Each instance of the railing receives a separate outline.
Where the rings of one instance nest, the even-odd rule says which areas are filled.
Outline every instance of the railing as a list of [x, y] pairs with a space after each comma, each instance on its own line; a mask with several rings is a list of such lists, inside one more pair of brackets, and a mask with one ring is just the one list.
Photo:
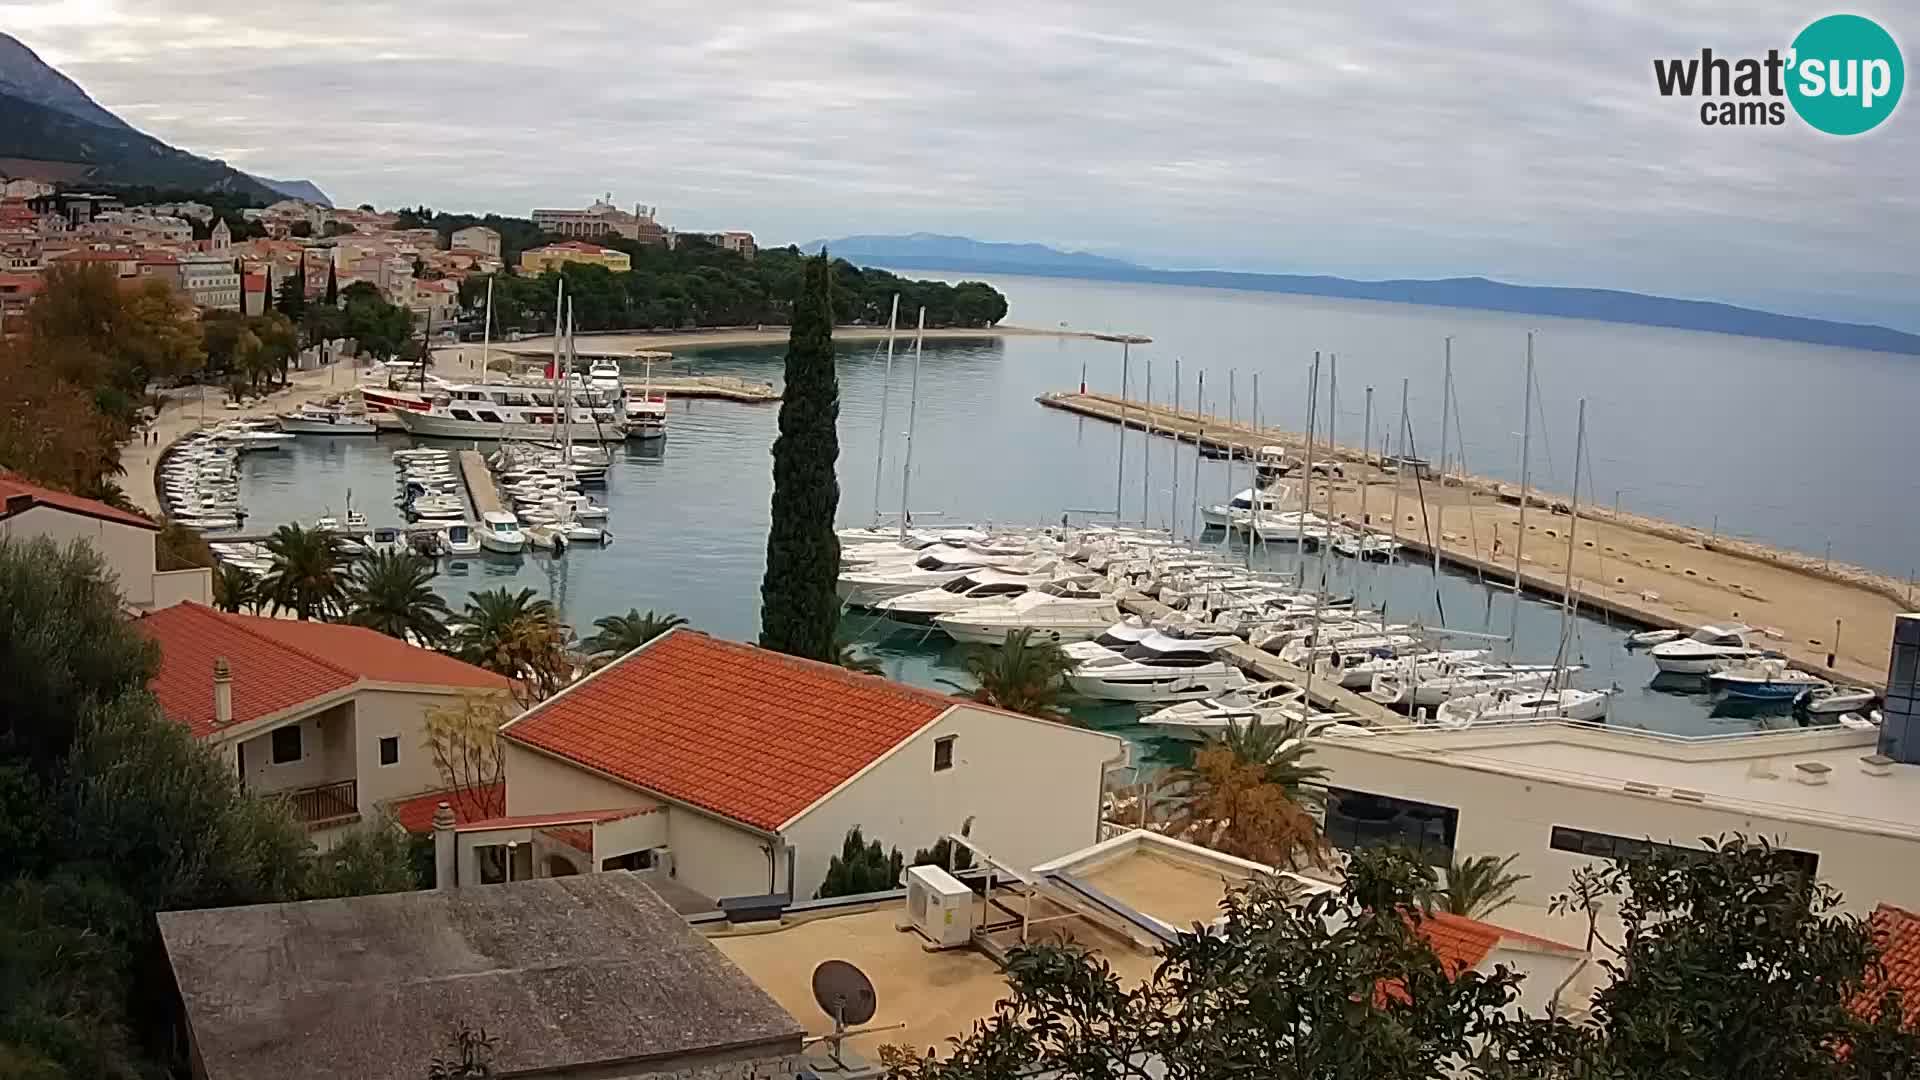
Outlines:
[[349, 779], [327, 784], [275, 793], [272, 797], [285, 800], [296, 820], [309, 825], [358, 814], [357, 779]]

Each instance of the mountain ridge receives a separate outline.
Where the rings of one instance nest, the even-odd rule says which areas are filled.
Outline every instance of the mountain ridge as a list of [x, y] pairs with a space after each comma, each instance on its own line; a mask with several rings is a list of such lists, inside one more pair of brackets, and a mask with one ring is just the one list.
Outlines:
[[864, 234], [801, 245], [812, 252], [823, 246], [852, 262], [901, 270], [944, 270], [1162, 284], [1389, 302], [1591, 320], [1920, 355], [1920, 335], [1883, 326], [1783, 314], [1714, 301], [1686, 299], [1614, 289], [1517, 285], [1480, 276], [1421, 279], [1358, 280], [1330, 275], [1275, 274], [1217, 270], [1163, 270], [1105, 256], [1061, 251], [1044, 245], [999, 243], [927, 233], [895, 235]]
[[277, 180], [251, 175], [220, 160], [198, 157], [144, 133], [93, 100], [75, 81], [41, 59], [33, 48], [0, 30], [0, 156], [92, 166], [90, 178], [104, 182], [188, 187], [214, 191], [243, 192], [263, 199], [298, 198], [331, 206], [331, 202], [317, 186], [306, 180]]

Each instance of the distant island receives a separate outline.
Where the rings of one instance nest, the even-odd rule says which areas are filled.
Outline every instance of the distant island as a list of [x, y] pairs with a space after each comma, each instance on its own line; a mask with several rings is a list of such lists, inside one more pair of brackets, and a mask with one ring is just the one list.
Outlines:
[[984, 242], [965, 237], [918, 233], [902, 235], [858, 235], [803, 245], [808, 251], [827, 246], [834, 255], [858, 264], [901, 270], [947, 270], [1192, 286], [1462, 308], [1685, 329], [1915, 355], [1920, 355], [1920, 335], [1884, 327], [1787, 315], [1715, 302], [1678, 299], [1617, 290], [1522, 286], [1476, 277], [1419, 280], [1362, 281], [1332, 276], [1273, 274], [1208, 270], [1182, 271], [1157, 269], [1099, 255], [1057, 250], [1043, 245]]

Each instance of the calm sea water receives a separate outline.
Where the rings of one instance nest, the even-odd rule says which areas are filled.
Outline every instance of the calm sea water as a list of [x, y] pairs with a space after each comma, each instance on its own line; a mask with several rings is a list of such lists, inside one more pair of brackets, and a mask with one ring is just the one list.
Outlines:
[[[1717, 336], [1554, 320], [1534, 327], [1541, 400], [1533, 475], [1542, 487], [1570, 487], [1574, 400], [1587, 395], [1594, 486], [1630, 507], [1664, 516], [1817, 551], [1831, 538], [1835, 555], [1905, 574], [1917, 482], [1889, 450], [1896, 411], [1920, 399], [1920, 376], [1907, 358]], [[1230, 368], [1245, 408], [1253, 372], [1260, 372], [1261, 415], [1271, 424], [1304, 427], [1305, 365], [1315, 347], [1340, 354], [1339, 434], [1359, 442], [1366, 385], [1376, 386], [1376, 433], [1396, 406], [1406, 377], [1416, 440], [1438, 439], [1441, 337], [1454, 335], [1454, 368], [1468, 468], [1500, 477], [1516, 473], [1525, 320], [1491, 314], [1161, 287], [1004, 277], [1014, 324], [1131, 330], [1157, 339], [1133, 351], [1136, 395], [1152, 363], [1154, 398], [1168, 399], [1178, 357], [1189, 403], [1197, 370], [1207, 370], [1207, 397], [1223, 412]], [[619, 448], [606, 491], [616, 544], [560, 556], [478, 557], [447, 566], [438, 583], [455, 607], [471, 590], [505, 585], [550, 594], [577, 628], [630, 608], [677, 611], [708, 632], [749, 641], [756, 635], [777, 406], [675, 400], [664, 445]], [[919, 371], [910, 501], [921, 521], [1056, 523], [1064, 511], [1114, 508], [1117, 429], [1039, 407], [1033, 397], [1087, 379], [1095, 388], [1118, 388], [1120, 347], [1086, 340], [1023, 337], [928, 343]], [[883, 350], [867, 342], [841, 346], [841, 523], [862, 524], [898, 507], [913, 367], [910, 346], [897, 351], [889, 384]], [[254, 527], [340, 510], [349, 488], [374, 522], [397, 521], [391, 453], [405, 437], [302, 439], [287, 452], [249, 457], [244, 492]], [[1348, 561], [1258, 552], [1255, 562], [1388, 603], [1394, 617], [1504, 634], [1511, 598], [1466, 577], [1415, 566], [1367, 570]], [[1613, 723], [1700, 734], [1789, 721], [1712, 715], [1700, 696], [1650, 687], [1652, 664], [1623, 650], [1617, 630], [1582, 618], [1571, 647], [1591, 686], [1622, 686]], [[1196, 462], [1191, 448], [1154, 439], [1143, 471], [1143, 438], [1127, 437], [1122, 509], [1128, 519], [1190, 525]], [[960, 678], [953, 650], [914, 631], [857, 620], [892, 676], [926, 686]], [[780, 381], [780, 347], [686, 352], [681, 367]], [[1519, 657], [1550, 660], [1559, 647], [1559, 608], [1523, 600]], [[1247, 482], [1216, 461], [1197, 462], [1201, 499], [1214, 502]], [[875, 507], [875, 458], [883, 387], [890, 385], [889, 432]], [[1138, 737], [1125, 709], [1088, 707], [1088, 719]]]

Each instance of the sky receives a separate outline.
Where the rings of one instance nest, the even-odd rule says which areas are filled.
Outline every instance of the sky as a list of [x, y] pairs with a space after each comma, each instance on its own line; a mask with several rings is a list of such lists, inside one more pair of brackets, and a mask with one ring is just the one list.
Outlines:
[[[864, 233], [932, 231], [1114, 254], [1154, 265], [1407, 278], [1478, 274], [1515, 282], [1624, 288], [1920, 329], [1920, 102], [1908, 101], [1877, 131], [1855, 138], [1826, 137], [1792, 119], [1784, 127], [1705, 128], [1693, 102], [1658, 96], [1651, 60], [1699, 54], [1762, 55], [1829, 10], [1792, 2], [1700, 3], [1689, 0], [1558, 0], [1554, 3], [1210, 3], [1206, 0], [785, 2], [373, 0], [0, 0], [0, 23], [127, 121], [170, 143], [267, 176], [314, 179], [336, 202], [525, 214], [535, 206], [583, 206], [600, 194], [658, 206], [662, 223], [681, 229], [751, 228], [764, 245]], [[1877, 0], [1851, 9], [1919, 42], [1920, 9]]]

